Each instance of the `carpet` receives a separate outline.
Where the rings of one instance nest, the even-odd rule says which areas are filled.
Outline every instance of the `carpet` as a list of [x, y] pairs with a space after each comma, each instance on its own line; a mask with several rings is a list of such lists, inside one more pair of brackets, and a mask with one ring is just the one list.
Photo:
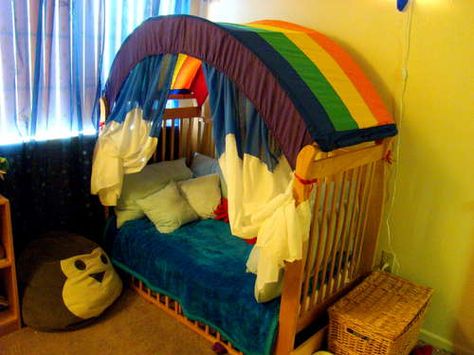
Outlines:
[[0, 355], [22, 355], [26, 354], [45, 355], [66, 355], [123, 354], [196, 355], [210, 355], [215, 353], [211, 350], [212, 344], [141, 298], [129, 289], [125, 289], [122, 295], [113, 306], [109, 309], [94, 323], [84, 328], [73, 331], [61, 332], [40, 332], [27, 327], [0, 338]]

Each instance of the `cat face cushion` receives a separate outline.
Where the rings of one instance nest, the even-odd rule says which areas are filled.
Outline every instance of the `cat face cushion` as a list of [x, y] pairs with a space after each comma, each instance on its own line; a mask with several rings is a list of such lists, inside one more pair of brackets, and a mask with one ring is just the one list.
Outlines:
[[62, 291], [62, 297], [65, 305], [68, 310], [79, 318], [86, 319], [98, 316], [117, 298], [122, 288], [121, 281], [104, 251], [100, 247], [96, 247], [90, 254], [84, 254], [61, 260], [60, 263], [61, 270], [66, 278]]
[[108, 256], [97, 244], [81, 236], [67, 233], [53, 233], [36, 240], [30, 244], [20, 257], [19, 264], [19, 275], [20, 285], [23, 290], [22, 303], [22, 313], [24, 322], [31, 327], [42, 330], [53, 330], [77, 328], [98, 316], [118, 298], [122, 289], [122, 282], [114, 269]]

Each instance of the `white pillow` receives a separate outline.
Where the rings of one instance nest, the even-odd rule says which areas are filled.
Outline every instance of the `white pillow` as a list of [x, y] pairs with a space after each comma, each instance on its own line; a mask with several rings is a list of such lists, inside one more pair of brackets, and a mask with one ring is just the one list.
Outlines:
[[166, 187], [159, 191], [154, 193], [143, 199], [140, 199], [136, 201], [145, 214], [155, 225], [158, 230], [162, 233], [171, 233], [182, 225], [197, 219], [199, 218], [186, 200], [180, 193], [175, 182], [171, 181]]
[[162, 189], [172, 180], [178, 181], [192, 178], [192, 171], [186, 165], [185, 158], [171, 161], [166, 161], [145, 166], [139, 173], [125, 175], [121, 195], [115, 210], [117, 217], [117, 228], [119, 228], [127, 221], [144, 217], [144, 213], [135, 201], [143, 198]]
[[193, 156], [191, 167], [194, 177], [199, 177], [212, 174], [218, 174], [219, 168], [218, 161], [215, 159], [206, 155], [200, 154], [202, 153], [195, 152]]
[[212, 174], [218, 174], [220, 178], [221, 193], [223, 197], [227, 197], [227, 186], [223, 176], [223, 174], [217, 159], [208, 156], [197, 152], [195, 152], [193, 156], [191, 167], [194, 177], [199, 177]]
[[214, 218], [214, 212], [221, 200], [220, 179], [218, 175], [214, 174], [200, 177], [193, 179], [178, 182], [178, 185], [182, 194], [200, 218], [206, 219], [207, 218]]

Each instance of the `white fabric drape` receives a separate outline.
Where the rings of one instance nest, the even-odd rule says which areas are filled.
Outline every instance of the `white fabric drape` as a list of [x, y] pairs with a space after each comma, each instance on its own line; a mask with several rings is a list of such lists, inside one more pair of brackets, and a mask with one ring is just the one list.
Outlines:
[[220, 156], [219, 163], [227, 185], [229, 221], [233, 235], [246, 239], [257, 237], [257, 242], [250, 255], [247, 264], [247, 270], [257, 275], [255, 286], [255, 297], [258, 302], [265, 302], [279, 295], [281, 287], [281, 278], [285, 261], [294, 261], [302, 258], [302, 247], [304, 242], [308, 237], [311, 213], [308, 202], [304, 202], [297, 207], [293, 196], [293, 173], [286, 159], [282, 156], [278, 164], [273, 171], [268, 170], [268, 166], [256, 157], [246, 154], [241, 159], [238, 154], [237, 146], [234, 135], [228, 134], [226, 138], [225, 153]]
[[137, 108], [130, 111], [126, 116], [122, 124], [112, 121], [105, 126], [97, 142], [94, 154], [94, 162], [91, 179], [91, 190], [92, 194], [98, 194], [101, 202], [105, 206], [115, 206], [121, 193], [124, 174], [129, 174], [141, 171], [156, 149], [157, 143], [157, 138], [149, 136], [152, 124], [151, 121], [143, 119], [143, 113], [141, 109]]

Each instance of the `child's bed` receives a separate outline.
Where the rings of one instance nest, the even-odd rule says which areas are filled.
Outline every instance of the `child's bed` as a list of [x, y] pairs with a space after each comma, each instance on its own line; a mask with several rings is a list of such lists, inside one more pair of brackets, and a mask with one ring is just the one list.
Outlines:
[[[246, 263], [253, 246], [233, 236], [227, 223], [211, 219], [202, 220], [184, 225], [171, 234], [161, 234], [147, 218], [126, 222], [118, 231], [111, 232], [111, 255], [116, 265], [130, 275], [131, 285], [139, 294], [214, 343], [218, 342], [232, 353], [264, 354], [272, 352], [279, 354], [309, 354], [320, 347], [324, 336], [327, 308], [360, 281], [374, 266], [377, 237], [383, 211], [385, 175], [385, 162], [389, 153], [390, 137], [397, 132], [392, 122], [378, 127], [361, 129], [358, 136], [353, 131], [340, 133], [338, 142], [343, 148], [326, 149], [325, 144], [306, 144], [306, 138], [299, 140], [293, 164], [290, 151], [287, 156], [294, 170], [293, 193], [295, 206], [311, 200], [312, 212], [309, 232], [301, 244], [301, 258], [285, 263], [280, 297], [264, 303], [257, 303], [254, 296], [255, 275], [246, 271]], [[191, 93], [167, 96], [163, 99], [192, 99], [193, 105], [186, 107], [168, 106], [160, 118], [156, 148], [150, 161], [164, 161], [185, 157], [190, 164], [194, 153], [198, 152], [211, 156], [219, 152], [219, 130], [213, 129], [213, 119], [202, 117], [202, 95], [197, 84], [191, 87]], [[109, 116], [107, 102], [113, 102], [126, 75], [140, 59], [154, 52], [148, 46], [144, 55], [118, 55], [102, 103], [103, 117]], [[175, 30], [184, 24], [190, 28], [213, 26], [206, 21], [190, 17], [167, 17], [147, 22], [126, 41], [132, 48], [147, 33], [171, 28]], [[225, 71], [219, 62], [225, 55], [217, 59], [201, 51], [196, 43], [184, 37], [182, 44], [176, 36], [167, 49], [160, 48], [156, 53], [179, 52], [190, 54]], [[266, 98], [258, 98], [251, 100], [263, 117], [268, 108], [255, 103]], [[277, 93], [269, 100], [277, 109], [269, 115], [278, 113]], [[245, 83], [238, 87], [252, 97], [245, 89]], [[236, 38], [243, 36], [241, 32], [231, 34]]]

